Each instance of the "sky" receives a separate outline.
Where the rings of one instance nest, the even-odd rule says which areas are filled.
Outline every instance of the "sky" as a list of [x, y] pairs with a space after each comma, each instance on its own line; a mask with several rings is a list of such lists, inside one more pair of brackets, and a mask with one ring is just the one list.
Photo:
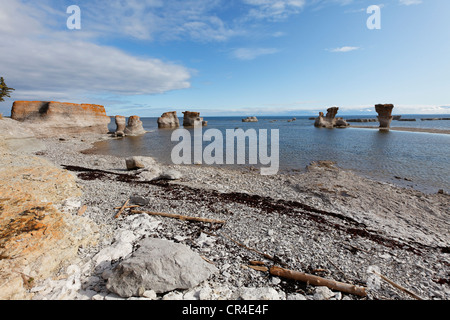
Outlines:
[[[396, 114], [450, 114], [450, 0], [164, 0], [0, 0], [0, 74], [15, 91], [0, 104], [0, 114], [9, 115], [14, 100], [34, 100], [100, 104], [105, 106], [108, 115], [154, 117], [168, 111], [200, 111], [202, 116], [315, 115], [333, 106], [340, 107], [339, 114], [375, 114], [374, 105], [380, 103], [392, 103]], [[80, 10], [79, 20], [73, 20], [75, 11], [66, 9], [75, 4]], [[379, 16], [367, 9], [374, 5], [380, 9]], [[79, 21], [80, 30], [67, 27]], [[380, 25], [375, 29], [368, 27], [368, 21]]]

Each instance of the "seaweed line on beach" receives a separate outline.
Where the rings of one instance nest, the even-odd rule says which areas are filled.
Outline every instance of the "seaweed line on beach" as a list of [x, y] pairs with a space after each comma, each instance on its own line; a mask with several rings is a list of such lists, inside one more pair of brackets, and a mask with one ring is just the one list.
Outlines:
[[[450, 247], [430, 246], [414, 241], [401, 241], [387, 238], [376, 233], [376, 231], [367, 229], [366, 225], [341, 214], [317, 209], [297, 201], [284, 200], [238, 192], [225, 193], [221, 193], [215, 190], [208, 190], [172, 183], [162, 180], [141, 181], [136, 174], [120, 173], [97, 169], [92, 169], [78, 166], [62, 165], [66, 170], [76, 172], [79, 178], [86, 181], [111, 179], [111, 175], [115, 176], [116, 181], [139, 185], [152, 185], [164, 189], [166, 196], [170, 193], [170, 200], [184, 200], [188, 197], [192, 200], [211, 204], [219, 202], [228, 203], [239, 203], [262, 211], [266, 213], [276, 213], [298, 218], [302, 217], [315, 222], [322, 231], [326, 231], [327, 227], [342, 231], [350, 235], [368, 239], [383, 246], [391, 248], [396, 248], [408, 251], [420, 256], [423, 254], [422, 250], [437, 250], [443, 253], [450, 253]], [[324, 217], [329, 217], [329, 220]]]

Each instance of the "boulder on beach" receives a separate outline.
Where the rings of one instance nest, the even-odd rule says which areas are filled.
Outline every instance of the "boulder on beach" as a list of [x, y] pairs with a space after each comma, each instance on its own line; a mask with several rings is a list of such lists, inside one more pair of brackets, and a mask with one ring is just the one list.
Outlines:
[[167, 240], [152, 238], [147, 238], [138, 242], [138, 249], [133, 253], [131, 257], [124, 260], [114, 269], [112, 274], [107, 283], [107, 289], [123, 297], [141, 296], [144, 291], [151, 290], [157, 293], [163, 293], [178, 289], [188, 289], [196, 286], [218, 272], [217, 268], [204, 260], [187, 246]]
[[378, 114], [378, 119], [380, 123], [380, 128], [389, 128], [391, 123], [393, 119], [392, 112], [394, 105], [392, 104], [377, 104], [376, 106], [375, 104], [375, 109]]
[[347, 122], [344, 119], [340, 118], [335, 118], [337, 113], [338, 113], [339, 108], [337, 107], [332, 107], [327, 109], [327, 114], [325, 117], [322, 111], [321, 113], [320, 111], [318, 119], [317, 117], [314, 124], [316, 127], [325, 128], [334, 128], [336, 127], [341, 128], [345, 128], [349, 126]]
[[39, 137], [50, 137], [63, 134], [102, 133], [108, 133], [108, 125], [111, 120], [106, 114], [104, 106], [91, 104], [80, 104], [50, 101], [14, 101], [11, 112], [11, 118], [18, 121], [30, 124], [30, 129]]
[[27, 125], [12, 119], [6, 118], [2, 118], [0, 121], [0, 141], [6, 144], [9, 149], [18, 152], [32, 153], [44, 150], [45, 146], [43, 142], [36, 138], [34, 133]]
[[174, 112], [169, 112], [163, 113], [161, 117], [157, 119], [158, 127], [159, 128], [177, 128], [180, 126], [179, 119], [178, 119], [176, 111], [172, 111]]
[[128, 119], [128, 123], [124, 131], [124, 133], [128, 136], [133, 136], [142, 135], [146, 133], [146, 131], [144, 130], [142, 121], [141, 121], [139, 116], [132, 116]]
[[161, 166], [151, 157], [139, 156], [130, 157], [125, 159], [126, 166], [128, 170], [132, 171], [133, 170], [139, 170], [139, 175], [140, 179], [146, 181], [150, 181], [156, 179], [158, 179], [163, 172]]
[[157, 164], [155, 160], [151, 157], [139, 156], [133, 156], [135, 157], [130, 157], [125, 159], [127, 169], [130, 170], [135, 170], [148, 168], [152, 167], [157, 166]]
[[258, 122], [258, 121], [257, 117], [253, 116], [252, 117], [248, 117], [244, 119], [242, 119], [242, 122]]
[[194, 112], [186, 111], [184, 112], [183, 113], [184, 116], [183, 121], [183, 126], [186, 127], [205, 126], [207, 126], [207, 121], [204, 121], [203, 118], [200, 117], [200, 113], [198, 112]]

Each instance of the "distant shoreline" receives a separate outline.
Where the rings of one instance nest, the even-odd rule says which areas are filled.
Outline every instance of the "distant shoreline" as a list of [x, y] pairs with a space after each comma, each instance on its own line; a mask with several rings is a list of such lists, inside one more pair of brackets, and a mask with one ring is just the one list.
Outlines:
[[[397, 131], [418, 132], [424, 133], [445, 134], [450, 134], [450, 130], [439, 129], [427, 128], [420, 128], [400, 127], [392, 127], [388, 129], [390, 130]], [[373, 129], [380, 129], [379, 127], [375, 126], [359, 126], [351, 125], [350, 128], [354, 128]]]

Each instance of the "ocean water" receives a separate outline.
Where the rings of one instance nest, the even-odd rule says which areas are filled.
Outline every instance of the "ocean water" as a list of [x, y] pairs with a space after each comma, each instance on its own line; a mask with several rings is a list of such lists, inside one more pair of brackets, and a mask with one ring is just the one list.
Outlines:
[[[386, 181], [432, 193], [441, 189], [450, 192], [450, 135], [443, 134], [372, 130], [361, 128], [329, 129], [315, 128], [312, 121], [304, 116], [296, 117], [297, 121], [287, 122], [293, 117], [267, 117], [261, 116], [258, 123], [242, 123], [242, 117], [205, 117], [209, 125], [202, 130], [214, 128], [222, 131], [225, 140], [225, 130], [240, 128], [244, 130], [252, 128], [256, 130], [263, 129], [279, 129], [280, 163], [280, 175], [303, 170], [313, 161], [322, 160], [331, 160], [336, 162], [339, 167], [353, 170], [365, 176], [382, 181]], [[149, 131], [146, 135], [98, 142], [91, 153], [121, 156], [151, 156], [163, 163], [171, 163], [172, 148], [180, 142], [171, 142], [172, 129], [157, 129], [157, 118], [141, 118], [145, 129]], [[417, 118], [416, 122], [393, 121], [391, 127], [412, 127], [419, 128], [450, 129], [450, 120], [421, 121], [420, 118], [450, 117], [446, 115], [404, 115], [403, 118]], [[379, 123], [351, 123], [355, 125], [377, 126]], [[115, 132], [115, 124], [113, 119], [109, 129]], [[348, 116], [344, 118], [369, 118], [366, 116]], [[203, 147], [207, 146], [210, 142], [204, 142]]]

